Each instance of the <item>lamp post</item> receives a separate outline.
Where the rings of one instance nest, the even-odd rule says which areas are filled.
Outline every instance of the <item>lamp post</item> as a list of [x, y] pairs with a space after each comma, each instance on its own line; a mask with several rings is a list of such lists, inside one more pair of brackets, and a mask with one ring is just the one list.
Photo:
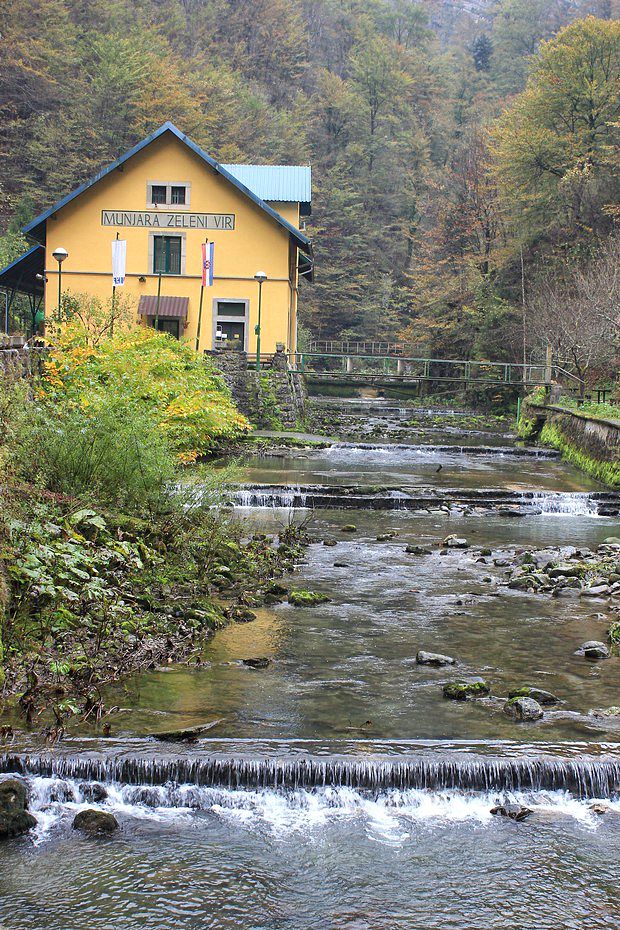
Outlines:
[[61, 306], [62, 284], [62, 264], [68, 256], [69, 253], [63, 248], [59, 247], [52, 252], [52, 256], [58, 263], [58, 304], [57, 311], [58, 323], [61, 323]]
[[267, 274], [263, 271], [259, 271], [253, 276], [258, 283], [258, 321], [255, 329], [255, 333], [257, 337], [256, 348], [256, 370], [260, 372], [260, 358], [261, 336], [261, 320], [262, 298], [262, 285], [267, 279]]

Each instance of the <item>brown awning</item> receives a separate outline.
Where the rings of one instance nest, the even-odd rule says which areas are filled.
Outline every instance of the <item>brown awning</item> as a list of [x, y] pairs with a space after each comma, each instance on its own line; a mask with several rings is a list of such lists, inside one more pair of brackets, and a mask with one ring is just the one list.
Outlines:
[[158, 315], [161, 318], [187, 319], [189, 298], [185, 297], [160, 296], [159, 303], [159, 310], [157, 313], [157, 296], [150, 296], [144, 295], [140, 297], [138, 310], [139, 314], [149, 317], [154, 317]]

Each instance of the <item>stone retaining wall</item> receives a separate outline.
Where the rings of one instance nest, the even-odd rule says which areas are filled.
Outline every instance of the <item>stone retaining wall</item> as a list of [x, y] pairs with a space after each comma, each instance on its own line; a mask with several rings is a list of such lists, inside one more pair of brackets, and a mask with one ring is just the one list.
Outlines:
[[43, 347], [37, 346], [29, 347], [26, 343], [14, 344], [7, 342], [0, 344], [0, 373], [13, 378], [26, 377], [31, 377], [41, 374], [42, 365], [46, 355], [49, 350]]
[[276, 352], [269, 363], [258, 372], [249, 366], [246, 353], [228, 350], [215, 350], [204, 353], [211, 358], [226, 383], [239, 410], [257, 427], [295, 429], [304, 420], [307, 395], [304, 379], [300, 372], [289, 369], [287, 358], [283, 352]]
[[560, 449], [566, 458], [593, 476], [613, 486], [620, 486], [620, 421], [611, 420], [553, 404], [539, 404], [528, 402], [523, 405], [523, 415], [531, 425], [530, 435], [539, 437], [541, 441]]

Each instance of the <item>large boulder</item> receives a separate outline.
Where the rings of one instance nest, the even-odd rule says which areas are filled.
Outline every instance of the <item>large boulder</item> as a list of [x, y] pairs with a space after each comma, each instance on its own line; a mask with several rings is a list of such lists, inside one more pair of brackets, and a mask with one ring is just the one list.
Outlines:
[[87, 809], [79, 812], [74, 819], [73, 824], [73, 828], [89, 835], [108, 835], [115, 832], [118, 828], [118, 823], [114, 815], [108, 812], [92, 809]]
[[588, 641], [584, 643], [577, 649], [576, 654], [584, 656], [589, 659], [594, 660], [606, 659], [610, 657], [610, 650], [603, 642], [595, 641]]
[[503, 709], [506, 714], [519, 721], [532, 721], [537, 720], [543, 717], [543, 712], [539, 703], [531, 697], [517, 697], [508, 700], [505, 704]]
[[443, 686], [443, 696], [448, 699], [459, 701], [465, 701], [471, 698], [475, 698], [484, 696], [490, 694], [490, 687], [486, 681], [479, 677], [470, 679], [457, 681], [448, 683]]
[[35, 826], [37, 822], [35, 817], [27, 811], [28, 803], [28, 793], [25, 784], [15, 779], [8, 779], [0, 782], [0, 840], [24, 834]]
[[436, 667], [451, 665], [455, 665], [455, 658], [446, 655], [419, 650], [416, 656], [416, 663], [422, 665], [428, 665]]

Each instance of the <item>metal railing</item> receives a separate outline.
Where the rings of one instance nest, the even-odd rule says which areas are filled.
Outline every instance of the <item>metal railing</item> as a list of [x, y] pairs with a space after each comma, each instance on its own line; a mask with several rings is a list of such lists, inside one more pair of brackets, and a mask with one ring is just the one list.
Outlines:
[[358, 354], [343, 352], [321, 352], [305, 351], [289, 354], [289, 362], [294, 368], [326, 380], [346, 377], [351, 380], [384, 377], [406, 381], [459, 381], [482, 384], [527, 385], [548, 384], [555, 380], [566, 379], [577, 385], [581, 380], [572, 373], [547, 360], [529, 364], [480, 360], [446, 359], [425, 358], [403, 355]]

